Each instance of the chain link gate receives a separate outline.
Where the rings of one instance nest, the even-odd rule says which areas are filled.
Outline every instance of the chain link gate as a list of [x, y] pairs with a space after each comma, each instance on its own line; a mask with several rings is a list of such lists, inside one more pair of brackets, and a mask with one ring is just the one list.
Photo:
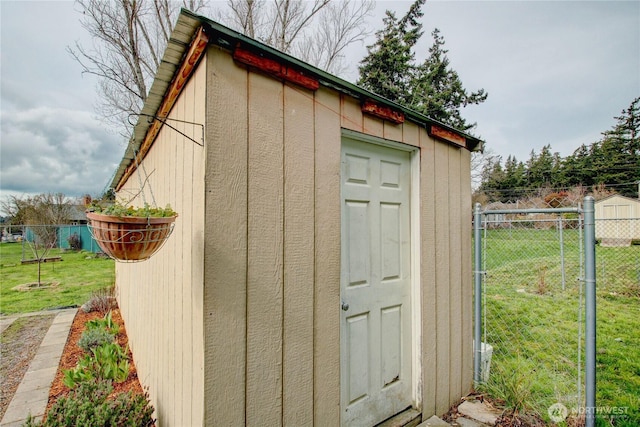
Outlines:
[[[481, 342], [480, 347], [475, 347], [474, 379], [477, 384], [483, 384], [494, 396], [506, 401], [518, 410], [532, 410], [549, 421], [549, 409], [559, 404], [561, 408], [576, 408], [595, 407], [593, 386], [587, 389], [585, 406], [585, 362], [595, 373], [595, 292], [592, 297], [592, 326], [586, 333], [594, 335], [585, 352], [585, 300], [587, 296], [585, 282], [591, 281], [595, 290], [595, 282], [585, 270], [590, 253], [586, 253], [584, 220], [583, 211], [577, 208], [480, 211], [478, 204], [474, 218], [476, 296], [475, 305], [476, 317], [474, 342]], [[593, 201], [591, 200], [591, 227], [593, 231]], [[587, 384], [596, 382], [594, 378], [587, 378]], [[595, 250], [595, 241], [589, 244]], [[591, 357], [585, 357], [585, 353], [591, 353]], [[590, 268], [591, 276], [596, 269]]]

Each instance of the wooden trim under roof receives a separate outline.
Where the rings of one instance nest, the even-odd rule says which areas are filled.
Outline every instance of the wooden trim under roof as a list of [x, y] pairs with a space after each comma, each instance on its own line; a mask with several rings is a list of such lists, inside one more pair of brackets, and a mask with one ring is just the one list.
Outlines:
[[405, 122], [405, 116], [403, 112], [399, 110], [395, 110], [390, 107], [383, 105], [371, 99], [367, 99], [362, 103], [361, 108], [362, 112], [369, 114], [382, 119], [387, 120], [395, 124], [400, 124]]
[[233, 53], [233, 59], [236, 61], [264, 72], [278, 79], [288, 81], [315, 92], [320, 86], [319, 82], [316, 78], [306, 75], [299, 70], [280, 61], [257, 54], [245, 48], [242, 44], [238, 43]]
[[428, 133], [433, 137], [453, 144], [462, 147], [467, 148], [467, 140], [464, 136], [459, 133], [434, 124], [427, 127]]
[[[180, 67], [173, 79], [160, 106], [154, 116], [161, 118], [166, 118], [169, 114], [185, 85], [205, 51], [209, 41], [209, 39], [202, 26], [198, 30]], [[162, 126], [162, 122], [155, 120], [147, 131], [143, 141], [133, 159], [118, 182], [116, 187], [116, 191], [120, 189], [136, 169], [136, 165], [141, 163], [151, 147]]]

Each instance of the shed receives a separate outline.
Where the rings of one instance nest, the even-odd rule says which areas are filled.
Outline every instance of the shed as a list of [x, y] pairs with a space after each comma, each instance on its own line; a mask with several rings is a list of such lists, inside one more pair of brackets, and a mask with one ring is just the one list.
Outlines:
[[117, 297], [126, 325], [140, 380], [148, 389], [161, 426], [240, 425], [275, 426], [371, 426], [408, 410], [423, 420], [444, 412], [472, 389], [471, 181], [470, 152], [480, 147], [481, 141], [396, 104], [200, 16], [182, 10], [132, 138], [112, 184], [122, 198], [152, 188], [157, 205], [170, 204], [179, 214], [173, 234], [157, 255], [142, 263], [117, 263]]
[[595, 202], [596, 239], [601, 241], [602, 245], [616, 245], [623, 244], [627, 245], [634, 241], [640, 241], [640, 200], [618, 195], [613, 195]]

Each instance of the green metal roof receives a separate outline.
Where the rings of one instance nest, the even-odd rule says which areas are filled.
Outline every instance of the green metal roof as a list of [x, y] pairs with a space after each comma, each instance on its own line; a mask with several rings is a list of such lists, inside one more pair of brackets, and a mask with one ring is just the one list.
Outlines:
[[[472, 149], [482, 149], [483, 141], [477, 138], [411, 109], [407, 108], [309, 64], [207, 18], [182, 8], [168, 43], [148, 96], [141, 113], [154, 116], [158, 110], [169, 86], [198, 28], [203, 25], [209, 38], [209, 43], [233, 51], [239, 43], [246, 49], [273, 59], [302, 71], [306, 75], [316, 78], [322, 86], [347, 94], [359, 100], [371, 99], [382, 105], [404, 113], [405, 118], [423, 127], [434, 124], [464, 136]], [[152, 122], [146, 116], [140, 116], [133, 130], [133, 135], [120, 164], [112, 180], [111, 187], [115, 188], [134, 158], [134, 154], [138, 151]]]

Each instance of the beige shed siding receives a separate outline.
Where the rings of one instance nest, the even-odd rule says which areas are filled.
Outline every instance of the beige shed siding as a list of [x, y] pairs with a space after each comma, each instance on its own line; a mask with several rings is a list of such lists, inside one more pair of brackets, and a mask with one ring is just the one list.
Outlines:
[[594, 207], [595, 211], [596, 227], [595, 231], [596, 239], [603, 239], [640, 240], [640, 225], [635, 219], [640, 218], [640, 200], [630, 198], [618, 195], [614, 195], [596, 202]]
[[207, 98], [206, 204], [205, 215], [206, 231], [204, 266], [206, 283], [204, 291], [205, 332], [205, 422], [206, 426], [221, 425], [243, 425], [245, 418], [246, 345], [247, 335], [247, 243], [248, 123], [247, 117], [248, 101], [248, 73], [243, 69], [235, 66], [227, 54], [211, 47], [207, 54], [208, 75], [206, 92]]
[[[146, 202], [152, 203], [150, 188], [158, 205], [163, 206], [169, 202], [179, 214], [173, 234], [164, 247], [150, 260], [140, 263], [116, 265], [118, 300], [126, 325], [139, 377], [143, 387], [149, 387], [151, 400], [157, 411], [156, 415], [161, 425], [201, 425], [204, 408], [202, 373], [203, 369], [202, 289], [203, 281], [202, 271], [204, 223], [203, 215], [204, 197], [204, 173], [203, 148], [184, 138], [174, 131], [164, 128], [143, 163], [149, 178], [145, 193]], [[184, 89], [170, 114], [172, 118], [204, 123], [206, 67], [202, 62]], [[118, 195], [126, 200], [139, 192], [138, 174], [134, 173]], [[197, 126], [181, 124], [174, 126], [197, 139], [201, 139], [201, 129]], [[139, 195], [133, 204], [143, 204], [143, 197]]]
[[280, 424], [282, 420], [283, 276], [283, 217], [284, 213], [283, 172], [283, 85], [276, 80], [250, 72], [248, 82], [249, 97], [248, 116], [249, 136], [248, 211], [247, 326], [247, 392], [246, 423], [251, 426]]
[[305, 90], [284, 86], [284, 189], [286, 196], [284, 214], [284, 248], [283, 361], [283, 420], [285, 425], [300, 426], [313, 425], [313, 358], [314, 256], [315, 252], [313, 235], [315, 222], [314, 197], [315, 174], [310, 172], [314, 170], [314, 110], [313, 93]]
[[[180, 214], [173, 237], [157, 255], [142, 264], [118, 264], [119, 296], [143, 385], [148, 385], [161, 425], [273, 425], [308, 426], [340, 425], [340, 154], [343, 129], [349, 129], [420, 147], [420, 273], [421, 385], [418, 404], [425, 416], [442, 413], [471, 388], [471, 243], [470, 152], [431, 139], [424, 128], [410, 122], [397, 125], [362, 114], [359, 103], [351, 97], [323, 87], [314, 92], [279, 81], [237, 65], [226, 51], [211, 46], [171, 114], [206, 124], [205, 149], [187, 141], [170, 129], [163, 129], [144, 162], [158, 204], [171, 203]], [[131, 191], [138, 185], [135, 173], [125, 187]], [[199, 132], [186, 125], [179, 125], [187, 134]]]
[[[449, 300], [449, 325], [460, 325], [460, 327], [451, 328], [449, 335], [450, 339], [449, 376], [449, 402], [454, 401], [462, 397], [460, 393], [461, 387], [462, 345], [462, 327], [460, 319], [462, 312], [462, 271], [460, 264], [451, 262], [453, 260], [460, 260], [464, 252], [461, 239], [461, 219], [463, 214], [460, 210], [461, 200], [460, 175], [461, 171], [460, 156], [461, 150], [448, 150], [449, 157], [448, 164], [449, 168], [448, 173], [449, 178], [448, 187], [449, 225], [448, 229], [449, 233], [450, 248], [448, 256], [450, 289]], [[447, 409], [452, 405], [448, 404]]]
[[314, 425], [339, 425], [340, 419], [339, 407], [340, 403], [340, 278], [341, 216], [340, 205], [341, 135], [340, 124], [345, 115], [341, 113], [341, 99], [335, 92], [322, 88], [315, 93], [315, 196], [315, 260], [314, 351]]
[[426, 414], [442, 413], [470, 389], [471, 349], [471, 268], [459, 262], [470, 262], [470, 185], [468, 152], [431, 139], [423, 128], [409, 122], [398, 126], [361, 113], [358, 101], [325, 88], [313, 92], [278, 81], [235, 64], [226, 52], [211, 47], [208, 54], [206, 219], [205, 292], [205, 388], [207, 392], [206, 419], [208, 425], [339, 425], [340, 415], [339, 349], [340, 254], [340, 163], [341, 127], [421, 147], [422, 334], [422, 406]]
[[[450, 148], [446, 145], [437, 143], [435, 147], [434, 165], [436, 180], [435, 193], [432, 198], [427, 199], [424, 203], [435, 202], [435, 236], [436, 260], [435, 265], [436, 307], [436, 324], [431, 326], [436, 329], [435, 355], [436, 359], [436, 413], [440, 414], [449, 406], [451, 382], [450, 371], [452, 354], [451, 353], [451, 340], [452, 328], [450, 322], [450, 316], [452, 310], [450, 296], [454, 283], [450, 282], [450, 267], [449, 262], [451, 254], [450, 248], [452, 244], [451, 239], [448, 238], [451, 232], [450, 216], [452, 208], [449, 204], [450, 200], [449, 195], [450, 190], [448, 173], [449, 167], [449, 152]], [[448, 284], [442, 287], [441, 284]]]
[[438, 308], [436, 278], [436, 254], [439, 250], [436, 244], [436, 209], [435, 196], [437, 188], [436, 181], [435, 155], [437, 143], [429, 137], [424, 129], [419, 129], [419, 138], [421, 147], [420, 176], [420, 196], [421, 258], [420, 276], [422, 284], [421, 289], [421, 311], [422, 321], [421, 325], [422, 341], [422, 409], [423, 415], [436, 414], [436, 392], [442, 393], [437, 387], [438, 370], [442, 370], [436, 357], [437, 339], [437, 316]]

